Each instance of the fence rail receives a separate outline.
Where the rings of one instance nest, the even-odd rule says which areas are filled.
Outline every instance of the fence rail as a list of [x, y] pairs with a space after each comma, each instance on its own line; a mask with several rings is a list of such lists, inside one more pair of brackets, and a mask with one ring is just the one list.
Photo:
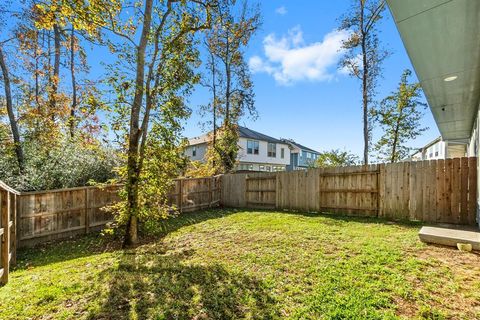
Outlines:
[[454, 159], [357, 166], [313, 169], [305, 171], [273, 173], [237, 174], [224, 175], [222, 179], [222, 201], [225, 206], [259, 208], [272, 208], [294, 210], [339, 212], [365, 216], [377, 216], [395, 220], [411, 220], [432, 223], [441, 223], [475, 225], [477, 212], [477, 158], [456, 158]]
[[[213, 177], [175, 180], [169, 198], [170, 203], [176, 205], [181, 213], [219, 205], [230, 207], [270, 208], [293, 210], [338, 212], [364, 216], [382, 217], [393, 220], [413, 220], [431, 223], [442, 223], [475, 225], [477, 212], [477, 158], [457, 158], [455, 159], [362, 166], [312, 169], [307, 171], [272, 173], [252, 173], [230, 174]], [[105, 188], [88, 187], [20, 193], [0, 182], [0, 235], [2, 239], [0, 247], [0, 284], [8, 281], [9, 266], [15, 262], [16, 247], [27, 246], [51, 240], [88, 232], [102, 227], [114, 217], [100, 208], [118, 200], [119, 185]]]
[[[113, 221], [113, 215], [102, 208], [119, 200], [118, 192], [122, 186], [86, 187], [30, 192], [19, 192], [9, 187], [0, 181], [0, 235], [2, 239], [0, 247], [0, 285], [8, 282], [9, 267], [15, 263], [15, 256], [17, 247], [26, 247], [57, 239], [65, 238], [98, 230], [102, 228], [109, 222]], [[187, 212], [219, 205], [221, 190], [220, 184], [221, 180], [220, 176], [202, 178], [186, 179], [175, 179], [171, 193], [168, 197], [171, 204], [175, 204], [180, 212]]]

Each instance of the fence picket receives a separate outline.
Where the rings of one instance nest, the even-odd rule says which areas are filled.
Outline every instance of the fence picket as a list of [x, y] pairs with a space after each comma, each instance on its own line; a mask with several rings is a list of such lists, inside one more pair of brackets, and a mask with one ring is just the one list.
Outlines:
[[[172, 193], [168, 196], [170, 203], [176, 203], [181, 212], [193, 211], [217, 204], [232, 207], [251, 207], [337, 212], [357, 215], [380, 216], [392, 220], [402, 219], [417, 220], [429, 223], [445, 223], [475, 225], [477, 217], [477, 158], [472, 158], [451, 159], [376, 165], [312, 169], [306, 172], [302, 171], [273, 173], [229, 174], [218, 177], [187, 179], [177, 179], [172, 187]], [[101, 208], [118, 200], [118, 186], [105, 188], [86, 187], [36, 192], [19, 193], [0, 182], [0, 234], [2, 241], [0, 248], [0, 283], [8, 282], [9, 261], [14, 262], [16, 247], [86, 232], [103, 226], [113, 218]]]

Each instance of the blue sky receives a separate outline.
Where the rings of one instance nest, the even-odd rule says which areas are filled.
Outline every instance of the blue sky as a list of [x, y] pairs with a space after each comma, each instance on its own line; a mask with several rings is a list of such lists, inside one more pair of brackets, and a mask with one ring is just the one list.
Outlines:
[[[335, 33], [338, 25], [338, 19], [350, 6], [351, 0], [332, 1], [322, 0], [264, 0], [259, 2], [263, 18], [262, 27], [252, 40], [246, 51], [246, 60], [251, 61], [256, 102], [259, 117], [255, 122], [248, 118], [242, 119], [241, 124], [258, 131], [279, 138], [291, 138], [302, 144], [320, 151], [334, 149], [350, 150], [358, 155], [362, 154], [363, 148], [360, 81], [342, 73], [336, 66], [339, 56], [337, 52], [340, 34]], [[387, 10], [383, 21], [379, 28], [381, 32], [380, 37], [383, 45], [393, 53], [384, 63], [384, 78], [379, 82], [378, 99], [383, 98], [396, 88], [403, 69], [412, 67], [392, 18]], [[205, 88], [198, 86], [189, 100], [189, 105], [193, 112], [191, 117], [185, 124], [184, 136], [191, 137], [201, 135], [206, 128], [198, 124], [203, 120], [198, 111], [200, 105], [208, 103], [210, 96]], [[100, 62], [109, 63], [109, 53], [106, 48], [92, 47], [88, 55], [92, 77], [100, 81], [104, 76], [105, 68]], [[430, 128], [423, 135], [410, 143], [410, 147], [420, 147], [439, 136], [438, 130], [429, 109], [426, 109], [422, 124]], [[374, 141], [378, 136], [378, 130], [374, 134]], [[14, 3], [13, 8], [19, 5]]]
[[[262, 28], [254, 37], [246, 52], [246, 59], [255, 62], [252, 67], [256, 98], [256, 107], [260, 116], [255, 122], [244, 118], [241, 123], [250, 128], [275, 137], [290, 138], [317, 150], [342, 149], [350, 150], [358, 155], [362, 154], [363, 148], [360, 82], [342, 73], [337, 67], [338, 55], [334, 53], [335, 35], [339, 17], [347, 10], [350, 4], [350, 0], [334, 1], [317, 0], [289, 1], [268, 0], [260, 2], [263, 19]], [[384, 62], [384, 77], [380, 82], [378, 98], [383, 98], [396, 88], [402, 72], [405, 68], [413, 69], [389, 11], [380, 28], [380, 40], [393, 54]], [[198, 113], [198, 105], [208, 102], [209, 94], [202, 88], [198, 88], [190, 99], [193, 115], [185, 125], [185, 136], [190, 137], [202, 134], [202, 128], [198, 125], [202, 120]], [[419, 147], [440, 135], [429, 109], [426, 109], [423, 124], [431, 128], [409, 145]], [[309, 65], [309, 59], [321, 58], [324, 63]], [[289, 63], [294, 65], [289, 68]]]

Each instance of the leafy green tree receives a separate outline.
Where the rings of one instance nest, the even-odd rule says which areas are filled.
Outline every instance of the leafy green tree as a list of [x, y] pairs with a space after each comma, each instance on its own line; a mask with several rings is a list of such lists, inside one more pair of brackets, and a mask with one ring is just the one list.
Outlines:
[[[247, 113], [251, 116], [256, 117], [256, 112], [254, 100], [253, 84], [251, 80], [248, 66], [244, 58], [244, 51], [252, 37], [261, 25], [261, 18], [258, 6], [249, 4], [246, 0], [239, 2], [232, 0], [226, 0], [219, 3], [212, 20], [212, 28], [207, 31], [205, 43], [208, 53], [206, 69], [202, 83], [212, 92], [212, 101], [201, 109], [206, 113], [211, 113], [212, 117], [213, 134], [210, 146], [216, 154], [210, 157], [213, 166], [218, 168], [216, 172], [229, 172], [235, 167], [238, 150], [238, 132], [237, 128], [239, 119]], [[221, 126], [219, 120], [223, 120]]]
[[422, 111], [427, 107], [426, 103], [421, 101], [422, 95], [422, 91], [419, 83], [410, 83], [409, 78], [412, 72], [408, 69], [403, 72], [397, 90], [381, 101], [380, 108], [372, 112], [374, 120], [380, 127], [383, 131], [383, 135], [375, 145], [375, 149], [378, 153], [379, 159], [388, 161], [392, 163], [399, 161], [408, 156], [411, 150], [406, 144], [409, 140], [413, 140], [427, 130], [427, 127], [422, 127], [420, 121], [424, 114]]
[[49, 145], [47, 153], [46, 146], [37, 140], [28, 138], [22, 144], [25, 156], [24, 171], [21, 176], [15, 171], [16, 167], [13, 142], [6, 136], [2, 135], [2, 127], [0, 127], [0, 176], [2, 181], [20, 191], [34, 191], [65, 188], [91, 185], [95, 183], [104, 183], [115, 177], [115, 168], [120, 165], [121, 160], [111, 145], [103, 143], [99, 140], [86, 142], [80, 135], [72, 139], [67, 135], [63, 135], [60, 139]]
[[321, 168], [357, 165], [359, 162], [358, 156], [348, 151], [342, 151], [338, 149], [333, 149], [333, 150], [321, 152], [313, 165], [315, 167]]
[[344, 15], [341, 19], [340, 29], [350, 32], [349, 38], [345, 41], [342, 46], [346, 53], [340, 62], [340, 66], [352, 76], [361, 81], [362, 101], [363, 125], [364, 150], [363, 155], [363, 163], [368, 165], [371, 137], [371, 127], [369, 115], [369, 111], [372, 106], [376, 93], [377, 82], [381, 75], [382, 70], [381, 67], [382, 63], [389, 54], [386, 50], [382, 49], [378, 36], [377, 24], [381, 21], [385, 7], [385, 0], [352, 0], [352, 6], [349, 12]]
[[[129, 18], [125, 20], [124, 9], [110, 20], [108, 25], [114, 39], [109, 42], [110, 49], [118, 56], [117, 63], [111, 67], [111, 73], [108, 80], [117, 97], [113, 111], [117, 116], [114, 122], [126, 154], [126, 164], [120, 171], [122, 180], [126, 182], [124, 195], [119, 217], [126, 227], [124, 246], [130, 246], [138, 241], [138, 219], [147, 219], [153, 215], [160, 216], [168, 214], [171, 208], [166, 203], [165, 196], [171, 188], [172, 178], [179, 174], [176, 164], [180, 156], [180, 146], [181, 121], [187, 118], [190, 113], [185, 101], [193, 86], [199, 79], [194, 70], [199, 64], [199, 53], [196, 46], [198, 32], [210, 28], [212, 13], [217, 5], [216, 1], [201, 1], [169, 0], [156, 3], [152, 0], [145, 0], [143, 6], [127, 7], [121, 8], [130, 10]], [[150, 202], [149, 195], [159, 194], [158, 201]], [[163, 206], [161, 201], [163, 195]]]

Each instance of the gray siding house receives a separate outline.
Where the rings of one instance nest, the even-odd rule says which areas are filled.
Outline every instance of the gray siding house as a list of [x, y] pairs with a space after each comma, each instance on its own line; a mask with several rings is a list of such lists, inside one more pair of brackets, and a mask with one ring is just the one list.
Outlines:
[[[272, 137], [239, 125], [238, 129], [239, 133], [238, 150], [236, 169], [238, 171], [263, 171], [268, 172], [285, 171], [290, 162], [290, 148], [289, 144]], [[210, 132], [199, 137], [193, 138], [189, 140], [189, 145], [184, 152], [191, 160], [205, 162], [205, 156], [211, 136]]]
[[300, 170], [305, 170], [312, 166], [317, 159], [320, 153], [317, 151], [302, 145], [290, 139], [280, 139], [285, 143], [287, 143], [290, 147], [290, 163], [287, 167], [287, 171]]

